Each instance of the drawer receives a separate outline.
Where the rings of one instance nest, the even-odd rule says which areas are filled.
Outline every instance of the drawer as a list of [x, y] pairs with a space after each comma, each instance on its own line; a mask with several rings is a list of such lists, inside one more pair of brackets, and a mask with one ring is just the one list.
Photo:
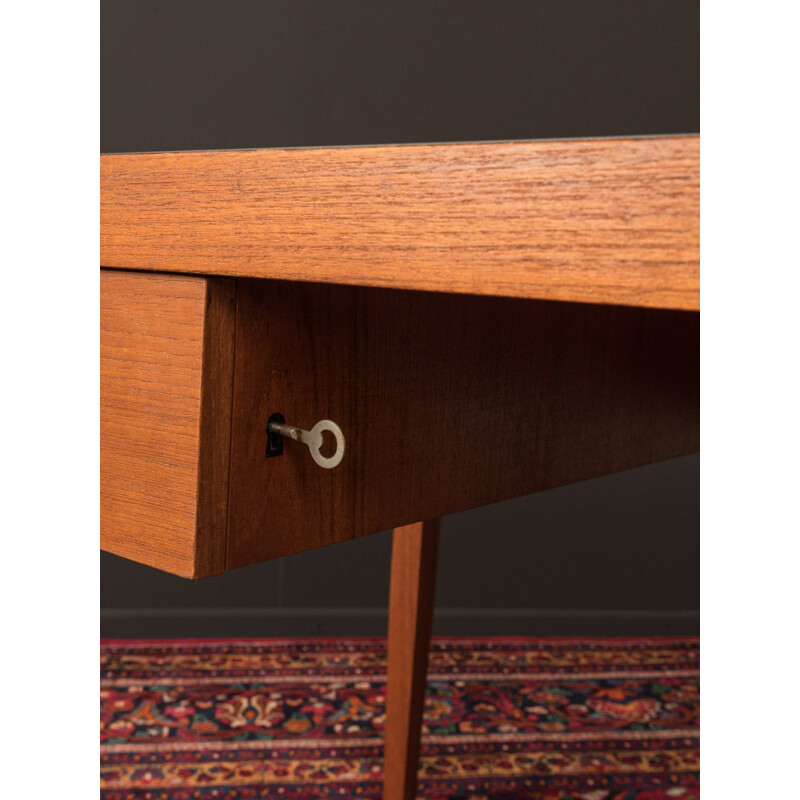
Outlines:
[[[699, 318], [697, 313], [279, 281], [168, 276], [102, 271], [101, 350], [101, 543], [104, 549], [187, 577], [201, 576], [693, 452], [699, 448]], [[340, 426], [348, 443], [341, 463], [333, 469], [319, 468], [304, 445], [286, 439], [282, 456], [265, 458], [267, 419], [276, 412], [303, 429], [329, 418]]]

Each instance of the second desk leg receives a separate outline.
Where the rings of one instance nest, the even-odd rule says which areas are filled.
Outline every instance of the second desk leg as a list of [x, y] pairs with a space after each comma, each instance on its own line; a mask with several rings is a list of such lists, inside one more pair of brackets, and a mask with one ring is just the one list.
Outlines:
[[384, 759], [384, 787], [383, 800], [413, 800], [416, 789], [421, 727], [425, 693], [428, 653], [431, 630], [439, 531], [439, 519], [401, 527], [394, 530], [390, 587], [387, 686], [386, 692], [387, 714]]

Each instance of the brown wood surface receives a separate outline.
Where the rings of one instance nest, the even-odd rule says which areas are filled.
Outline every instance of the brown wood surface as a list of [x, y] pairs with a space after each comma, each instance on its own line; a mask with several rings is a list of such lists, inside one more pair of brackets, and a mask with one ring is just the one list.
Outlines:
[[[238, 289], [227, 566], [233, 568], [693, 452], [699, 449], [699, 317], [697, 313], [240, 279]], [[333, 471], [317, 467], [305, 446], [288, 440], [282, 457], [265, 459], [265, 421], [278, 411], [291, 423], [308, 429], [324, 417], [338, 422], [347, 437], [347, 453]]]
[[234, 280], [105, 271], [100, 275], [101, 301], [101, 548], [123, 556], [191, 578], [224, 571], [235, 299]]
[[439, 519], [394, 529], [393, 536], [388, 635], [387, 712], [385, 734], [383, 800], [412, 800], [416, 795], [421, 726], [424, 706], [428, 654], [433, 611], [439, 531]]
[[648, 139], [524, 142], [112, 155], [101, 156], [101, 264], [108, 267], [275, 278], [449, 292], [699, 310], [699, 139], [695, 137]]

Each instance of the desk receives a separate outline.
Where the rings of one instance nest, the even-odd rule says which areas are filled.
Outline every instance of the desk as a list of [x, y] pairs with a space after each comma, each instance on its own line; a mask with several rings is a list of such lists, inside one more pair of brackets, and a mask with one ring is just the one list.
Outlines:
[[[101, 156], [101, 547], [112, 552], [191, 579], [393, 528], [384, 798], [390, 800], [414, 796], [440, 516], [699, 450], [699, 138], [675, 138], [113, 155]], [[267, 422], [276, 412], [305, 429], [322, 419], [333, 419], [345, 433], [348, 448], [339, 467], [321, 470], [304, 446], [287, 440], [282, 456], [266, 458]]]

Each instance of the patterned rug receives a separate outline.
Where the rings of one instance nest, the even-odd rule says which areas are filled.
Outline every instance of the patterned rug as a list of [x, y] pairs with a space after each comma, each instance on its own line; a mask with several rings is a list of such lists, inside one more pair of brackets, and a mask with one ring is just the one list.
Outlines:
[[[192, 800], [380, 798], [384, 722], [385, 640], [315, 640], [103, 642], [101, 653], [101, 787], [103, 800]], [[694, 800], [699, 797], [699, 645], [696, 639], [611, 640], [435, 639], [431, 648], [417, 796], [426, 800]]]

